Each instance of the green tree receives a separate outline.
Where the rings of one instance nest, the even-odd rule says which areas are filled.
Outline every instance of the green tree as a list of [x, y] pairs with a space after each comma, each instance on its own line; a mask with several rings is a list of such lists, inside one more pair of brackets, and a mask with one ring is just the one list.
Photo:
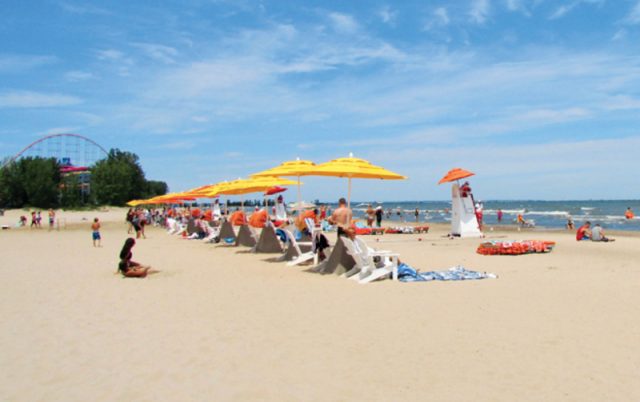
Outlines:
[[147, 183], [147, 187], [146, 192], [144, 196], [145, 198], [149, 198], [160, 195], [165, 195], [168, 191], [168, 186], [164, 181], [160, 181], [149, 180]]
[[93, 197], [98, 204], [123, 205], [128, 201], [134, 199], [141, 198], [147, 188], [147, 184], [144, 173], [140, 165], [138, 156], [133, 153], [122, 151], [118, 149], [111, 149], [107, 158], [98, 161], [91, 169], [91, 192]]
[[4, 167], [0, 173], [0, 198], [4, 207], [22, 207], [26, 205], [42, 208], [50, 208], [57, 207], [59, 203], [60, 167], [55, 158], [26, 157], [18, 160]]

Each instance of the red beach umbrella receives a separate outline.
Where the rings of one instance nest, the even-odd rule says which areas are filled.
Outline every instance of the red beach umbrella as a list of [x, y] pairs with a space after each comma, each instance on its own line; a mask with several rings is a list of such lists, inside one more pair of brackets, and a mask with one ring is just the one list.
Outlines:
[[266, 195], [272, 195], [286, 191], [288, 189], [278, 186], [274, 186], [266, 191], [265, 194]]

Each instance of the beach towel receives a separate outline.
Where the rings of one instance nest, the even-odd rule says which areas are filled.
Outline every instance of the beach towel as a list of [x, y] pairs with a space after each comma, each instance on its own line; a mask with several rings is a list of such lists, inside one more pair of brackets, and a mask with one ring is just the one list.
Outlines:
[[495, 274], [484, 272], [472, 271], [460, 266], [453, 267], [447, 270], [439, 271], [419, 272], [403, 262], [398, 267], [398, 279], [403, 282], [410, 282], [433, 281], [435, 280], [444, 281], [475, 280], [489, 278], [498, 278]]

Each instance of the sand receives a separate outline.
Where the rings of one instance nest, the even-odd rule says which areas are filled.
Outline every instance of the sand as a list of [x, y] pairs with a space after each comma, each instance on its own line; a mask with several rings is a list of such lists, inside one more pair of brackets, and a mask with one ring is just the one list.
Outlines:
[[[571, 232], [489, 232], [489, 238], [538, 238], [559, 242], [551, 254], [515, 257], [476, 255], [477, 239], [443, 239], [447, 227], [436, 227], [426, 235], [389, 235], [366, 238], [370, 245], [399, 252], [403, 261], [423, 270], [441, 269], [462, 263], [466, 268], [496, 273], [499, 279], [459, 282], [402, 283], [389, 281], [362, 285], [330, 275], [323, 276], [269, 261], [273, 255], [250, 254], [246, 249], [204, 244], [168, 236], [162, 229], [148, 228], [148, 239], [139, 241], [133, 251], [135, 259], [162, 271], [145, 279], [126, 279], [114, 274], [119, 250], [127, 236], [123, 209], [104, 212], [58, 212], [65, 225], [55, 231], [11, 228], [0, 232], [2, 294], [0, 344], [0, 401], [515, 401], [640, 401], [640, 323], [640, 265], [638, 261], [639, 237], [620, 235], [614, 244], [577, 243]], [[91, 247], [90, 220], [97, 215], [104, 221], [102, 249]], [[9, 211], [0, 222], [13, 225], [24, 211]]]

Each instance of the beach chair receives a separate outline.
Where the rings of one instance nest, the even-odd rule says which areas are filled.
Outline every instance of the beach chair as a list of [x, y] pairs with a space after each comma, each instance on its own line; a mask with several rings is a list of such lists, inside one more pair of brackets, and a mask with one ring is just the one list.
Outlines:
[[354, 258], [348, 253], [343, 241], [344, 237], [340, 236], [338, 238], [327, 259], [326, 259], [315, 267], [314, 271], [321, 274], [330, 274], [341, 275], [351, 270], [355, 265]]
[[[287, 250], [285, 254], [285, 259], [289, 260], [286, 265], [289, 266], [294, 266], [305, 262], [310, 260], [314, 258], [314, 253], [312, 249], [312, 242], [297, 242], [294, 235], [288, 230], [284, 229], [284, 231], [287, 237], [288, 245]], [[309, 247], [310, 251], [304, 252], [301, 250], [301, 246], [305, 247]]]
[[189, 218], [187, 224], [186, 230], [187, 234], [187, 236], [191, 236], [192, 235], [198, 231], [198, 228], [195, 221], [197, 221], [193, 218]]
[[[236, 234], [234, 229], [230, 222], [225, 220], [222, 224], [220, 228], [220, 238], [222, 243], [227, 244], [235, 244], [236, 238]], [[231, 242], [227, 242], [226, 238], [227, 239], [232, 239]]]
[[[357, 238], [353, 241], [347, 238], [342, 238], [348, 253], [352, 256], [355, 262], [355, 266], [350, 270], [346, 272], [343, 276], [357, 280], [362, 284], [367, 283], [390, 276], [396, 281], [398, 277], [398, 260], [399, 254], [388, 252], [390, 251], [376, 251], [368, 247], [365, 242]], [[382, 267], [377, 267], [373, 257], [381, 257]]]
[[281, 243], [278, 237], [275, 232], [274, 226], [271, 224], [267, 224], [262, 230], [259, 237], [258, 241], [253, 250], [254, 252], [259, 253], [281, 253], [284, 251]]
[[251, 248], [255, 247], [258, 241], [258, 236], [254, 229], [248, 225], [240, 225], [238, 232], [235, 243], [236, 247], [241, 245], [247, 247], [251, 247]]

